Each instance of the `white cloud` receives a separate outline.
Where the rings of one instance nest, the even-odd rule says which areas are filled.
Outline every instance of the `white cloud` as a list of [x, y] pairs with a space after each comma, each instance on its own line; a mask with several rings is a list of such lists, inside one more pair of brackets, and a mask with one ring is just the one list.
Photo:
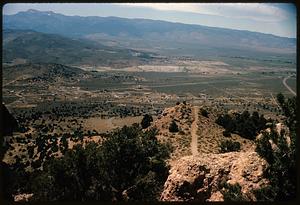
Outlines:
[[225, 17], [234, 18], [240, 18], [266, 22], [278, 22], [287, 19], [287, 15], [286, 11], [275, 6], [271, 4], [261, 3], [120, 3], [116, 5], [135, 7], [140, 7], [156, 9], [156, 10], [171, 11], [190, 12], [202, 14], [221, 16]]

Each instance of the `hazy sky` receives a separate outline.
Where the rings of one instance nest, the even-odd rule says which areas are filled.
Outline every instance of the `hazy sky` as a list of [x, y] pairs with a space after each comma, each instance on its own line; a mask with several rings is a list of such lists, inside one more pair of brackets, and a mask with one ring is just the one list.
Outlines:
[[104, 3], [47, 3], [18, 3], [12, 4], [13, 3], [4, 5], [3, 10], [3, 14], [14, 14], [20, 11], [25, 11], [29, 9], [34, 9], [44, 11], [51, 11], [67, 15], [92, 16], [115, 16], [129, 18], [142, 18], [184, 23], [236, 29], [254, 31], [288, 37], [296, 38], [296, 8], [293, 4], [283, 3], [210, 3]]

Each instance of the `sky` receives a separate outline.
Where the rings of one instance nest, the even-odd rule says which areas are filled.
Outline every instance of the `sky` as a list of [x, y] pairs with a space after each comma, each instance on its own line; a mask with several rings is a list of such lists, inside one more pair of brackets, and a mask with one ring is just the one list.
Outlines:
[[296, 38], [296, 27], [297, 23], [296, 16], [296, 7], [290, 3], [33, 3], [11, 3], [3, 5], [3, 15], [9, 15], [30, 9], [34, 9], [42, 11], [51, 11], [70, 16], [76, 15], [81, 16], [114, 16], [128, 18], [141, 18], [193, 24], [242, 30], [246, 30], [270, 34], [285, 37]]

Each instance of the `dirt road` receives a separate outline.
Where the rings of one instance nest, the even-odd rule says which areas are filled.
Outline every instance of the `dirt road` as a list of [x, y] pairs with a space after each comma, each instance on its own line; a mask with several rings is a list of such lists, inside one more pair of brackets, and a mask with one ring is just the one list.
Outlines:
[[191, 143], [191, 147], [192, 155], [196, 155], [198, 154], [197, 145], [198, 145], [197, 142], [198, 135], [197, 135], [199, 116], [198, 118], [199, 107], [198, 106], [194, 106], [192, 111], [194, 118], [194, 120], [191, 126], [191, 134], [192, 138]]
[[291, 89], [287, 84], [286, 82], [287, 80], [288, 79], [292, 76], [288, 76], [284, 78], [282, 82], [283, 82], [284, 86], [295, 96], [296, 96], [296, 92]]

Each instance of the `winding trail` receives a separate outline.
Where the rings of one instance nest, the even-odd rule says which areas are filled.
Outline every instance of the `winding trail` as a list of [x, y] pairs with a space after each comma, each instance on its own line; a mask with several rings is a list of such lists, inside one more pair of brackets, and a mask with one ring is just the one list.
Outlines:
[[192, 112], [194, 116], [194, 120], [191, 126], [191, 134], [192, 138], [191, 143], [191, 148], [192, 154], [193, 156], [198, 154], [198, 152], [197, 145], [198, 145], [197, 141], [198, 135], [197, 136], [198, 124], [199, 118], [198, 114], [199, 112], [199, 108], [198, 106], [194, 106]]
[[273, 101], [277, 106], [279, 109], [281, 108], [274, 97], [272, 93], [271, 92], [271, 96]]
[[285, 77], [282, 82], [283, 82], [284, 86], [295, 96], [296, 96], [296, 92], [291, 89], [287, 84], [286, 82], [288, 78], [289, 79], [291, 76], [292, 75]]

